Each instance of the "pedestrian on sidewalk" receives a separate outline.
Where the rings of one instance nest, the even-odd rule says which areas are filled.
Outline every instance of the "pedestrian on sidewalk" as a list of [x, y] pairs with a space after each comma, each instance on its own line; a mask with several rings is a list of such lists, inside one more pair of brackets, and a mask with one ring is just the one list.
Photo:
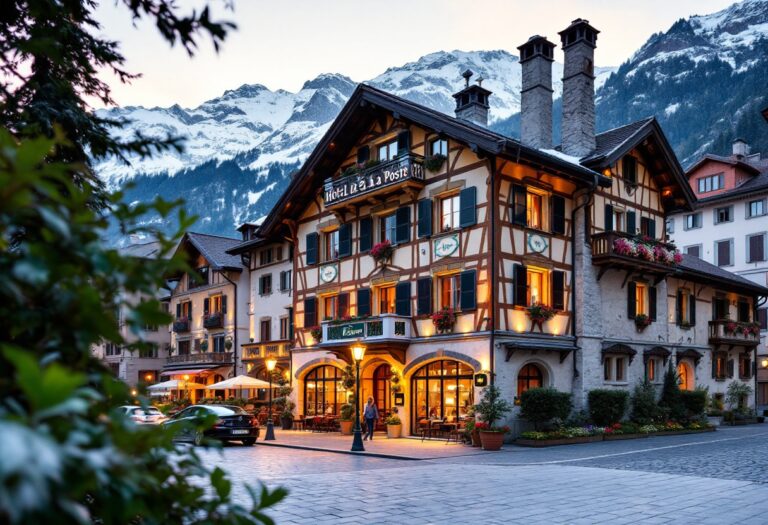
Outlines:
[[378, 410], [376, 406], [372, 397], [369, 397], [366, 405], [364, 411], [364, 417], [366, 424], [366, 434], [364, 440], [368, 439], [372, 440], [376, 422], [378, 420], [379, 416]]

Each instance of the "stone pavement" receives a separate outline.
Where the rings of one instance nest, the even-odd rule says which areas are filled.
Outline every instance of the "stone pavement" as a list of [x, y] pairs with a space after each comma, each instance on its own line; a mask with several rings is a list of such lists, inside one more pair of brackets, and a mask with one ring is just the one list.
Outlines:
[[236, 483], [254, 483], [261, 479], [270, 486], [282, 485], [290, 490], [288, 498], [269, 512], [279, 524], [290, 523], [509, 523], [539, 524], [624, 523], [766, 524], [768, 515], [768, 426], [727, 428], [711, 434], [665, 437], [541, 449], [508, 448], [502, 452], [415, 461], [409, 461], [273, 447], [225, 447], [221, 452], [203, 451], [206, 461], [214, 462], [229, 472]]

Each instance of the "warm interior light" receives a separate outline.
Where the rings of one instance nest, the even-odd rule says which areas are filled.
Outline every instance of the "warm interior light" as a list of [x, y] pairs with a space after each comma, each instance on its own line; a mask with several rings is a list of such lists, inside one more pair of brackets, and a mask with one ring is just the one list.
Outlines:
[[664, 197], [668, 197], [672, 195], [672, 190], [670, 189], [665, 189], [664, 191], [663, 189], [662, 196]]
[[610, 168], [605, 168], [603, 171], [603, 175], [607, 177], [611, 177], [612, 175]]
[[137, 392], [134, 388], [132, 391], [131, 389], [131, 394], [132, 396], [136, 396], [137, 394]]
[[151, 381], [152, 379], [152, 374], [149, 373], [145, 375], [145, 380], [147, 381]]
[[275, 358], [270, 358], [266, 360], [266, 366], [268, 371], [271, 372], [274, 370], [277, 362]]
[[365, 353], [366, 349], [363, 345], [359, 344], [355, 344], [352, 348], [352, 352], [354, 360], [359, 362], [363, 360]]
[[763, 358], [761, 361], [761, 366], [764, 368], [768, 368], [768, 358]]
[[188, 374], [184, 374], [186, 375], [183, 375], [183, 379], [186, 381], [188, 381], [190, 377]]

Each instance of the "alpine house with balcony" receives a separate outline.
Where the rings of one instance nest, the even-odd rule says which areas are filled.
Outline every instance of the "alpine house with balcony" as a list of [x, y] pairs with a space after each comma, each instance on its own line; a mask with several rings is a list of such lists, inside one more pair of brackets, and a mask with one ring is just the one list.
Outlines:
[[[397, 406], [406, 432], [415, 433], [435, 420], [459, 426], [485, 384], [493, 380], [511, 402], [529, 387], [550, 386], [573, 393], [576, 407], [583, 408], [590, 388], [629, 388], [671, 361], [691, 364], [689, 385], [715, 383], [714, 347], [732, 352], [734, 342], [711, 338], [703, 322], [691, 333], [673, 331], [679, 303], [683, 328], [698, 307], [700, 320], [712, 290], [722, 290], [728, 299], [738, 287], [751, 310], [767, 289], [684, 259], [666, 239], [663, 218], [672, 212], [691, 209], [692, 192], [656, 119], [648, 119], [597, 135], [594, 131], [594, 53], [598, 31], [580, 18], [560, 33], [564, 54], [562, 146], [552, 147], [552, 65], [554, 44], [537, 35], [519, 47], [523, 71], [521, 141], [487, 130], [493, 95], [466, 71], [464, 87], [456, 95], [455, 119], [366, 85], [360, 85], [257, 232], [261, 238], [287, 240], [293, 245], [293, 307], [295, 327], [291, 372], [299, 415], [337, 414], [349, 396], [346, 366], [352, 363], [351, 345], [363, 344], [361, 400], [372, 396], [384, 415]], [[685, 303], [677, 293], [694, 295]]]

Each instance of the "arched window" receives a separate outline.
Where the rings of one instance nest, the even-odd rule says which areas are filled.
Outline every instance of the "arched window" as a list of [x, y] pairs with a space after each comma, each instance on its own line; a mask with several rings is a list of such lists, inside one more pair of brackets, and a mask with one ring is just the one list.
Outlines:
[[691, 367], [688, 363], [684, 362], [680, 362], [677, 367], [678, 381], [679, 386], [680, 390], [694, 390], [694, 375], [693, 371]]
[[538, 388], [543, 386], [543, 380], [544, 376], [540, 367], [536, 364], [528, 363], [519, 371], [517, 379], [517, 397], [519, 398], [522, 394], [524, 392], [532, 388]]
[[450, 360], [441, 360], [427, 364], [416, 371], [413, 375], [411, 381], [412, 405], [412, 413], [413, 421], [411, 427], [415, 433], [419, 427], [419, 421], [426, 419], [440, 419], [449, 422], [454, 422], [466, 415], [468, 410], [473, 404], [473, 369], [468, 365], [458, 361]]
[[322, 365], [313, 369], [304, 377], [304, 416], [327, 415], [338, 415], [341, 405], [346, 403], [346, 392], [342, 383], [342, 372], [339, 368], [329, 365]]

